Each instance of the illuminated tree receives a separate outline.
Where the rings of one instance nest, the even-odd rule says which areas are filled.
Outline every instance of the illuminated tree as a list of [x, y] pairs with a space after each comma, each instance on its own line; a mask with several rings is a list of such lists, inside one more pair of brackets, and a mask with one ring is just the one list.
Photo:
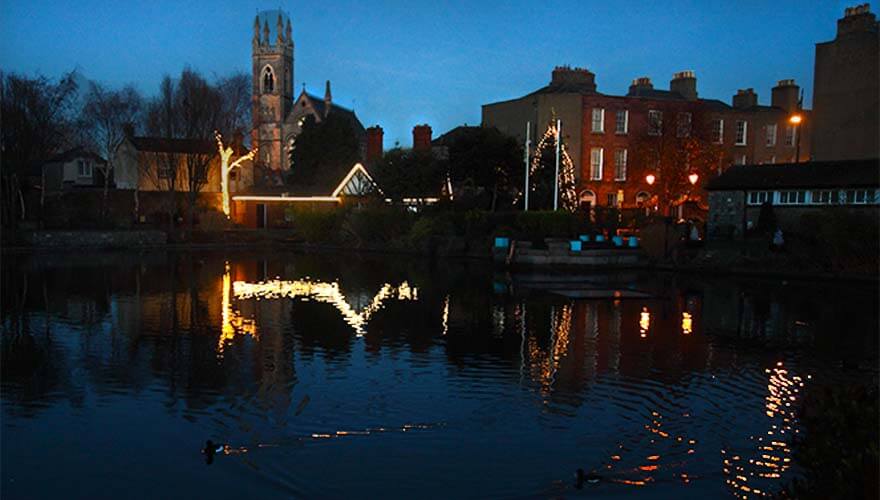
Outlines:
[[223, 207], [224, 214], [229, 218], [230, 216], [229, 190], [229, 173], [235, 168], [241, 165], [244, 161], [253, 160], [258, 149], [256, 146], [248, 153], [240, 157], [231, 163], [230, 160], [235, 150], [230, 146], [224, 147], [221, 134], [215, 131], [215, 137], [217, 141], [221, 162], [220, 170]]
[[[530, 166], [529, 179], [530, 199], [528, 208], [552, 209], [556, 179], [555, 153], [556, 149], [556, 123], [554, 119], [548, 126], [543, 136], [538, 142]], [[577, 209], [577, 200], [574, 165], [568, 153], [566, 145], [562, 141], [560, 149], [560, 162], [558, 183], [559, 195], [559, 206], [566, 210], [573, 212]]]

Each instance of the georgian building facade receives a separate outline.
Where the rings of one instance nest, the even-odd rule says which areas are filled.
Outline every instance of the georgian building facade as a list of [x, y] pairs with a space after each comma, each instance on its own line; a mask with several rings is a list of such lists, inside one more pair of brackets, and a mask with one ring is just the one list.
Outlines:
[[[521, 98], [483, 106], [483, 126], [494, 126], [524, 142], [527, 122], [531, 124], [532, 147], [554, 116], [562, 120], [562, 136], [576, 168], [579, 201], [593, 205], [631, 208], [641, 206], [654, 196], [655, 186], [648, 182], [648, 174], [655, 174], [654, 165], [641, 161], [636, 153], [651, 135], [674, 134], [700, 134], [712, 151], [717, 151], [717, 174], [733, 164], [764, 164], [804, 161], [808, 158], [810, 111], [801, 109], [799, 88], [793, 80], [784, 80], [771, 90], [771, 105], [760, 105], [753, 89], [740, 90], [728, 104], [719, 100], [698, 98], [696, 75], [690, 71], [675, 73], [668, 90], [655, 89], [650, 79], [645, 77], [635, 79], [626, 95], [603, 94], [597, 91], [594, 74], [583, 68], [556, 67], [549, 85]], [[700, 187], [706, 179], [701, 179], [691, 194], [691, 198], [706, 198]], [[790, 124], [790, 117], [796, 114], [802, 117], [800, 125]]]

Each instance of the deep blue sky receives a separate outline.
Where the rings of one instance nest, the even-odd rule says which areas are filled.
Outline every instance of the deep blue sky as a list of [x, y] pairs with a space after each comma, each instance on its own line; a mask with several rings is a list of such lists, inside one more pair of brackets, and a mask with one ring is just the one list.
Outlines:
[[250, 70], [252, 23], [257, 10], [282, 8], [292, 16], [295, 45], [295, 88], [306, 82], [310, 92], [322, 94], [324, 80], [331, 79], [335, 102], [354, 109], [365, 125], [379, 124], [385, 128], [387, 148], [396, 140], [407, 147], [411, 141], [410, 128], [417, 123], [431, 123], [436, 135], [462, 123], [479, 124], [481, 104], [521, 96], [548, 83], [552, 67], [560, 63], [586, 67], [595, 73], [599, 92], [623, 94], [636, 76], [651, 76], [657, 88], [666, 88], [673, 72], [689, 68], [697, 72], [699, 96], [729, 100], [738, 88], [754, 87], [762, 103], [769, 101], [771, 87], [781, 78], [795, 78], [805, 89], [805, 105], [812, 103], [814, 43], [833, 39], [842, 10], [856, 1], [827, 0], [737, 1], [714, 2], [709, 0], [622, 2], [575, 0], [569, 2], [456, 0], [450, 1], [386, 0], [381, 2], [346, 0], [313, 2], [289, 1], [116, 1], [0, 0], [0, 69], [54, 77], [77, 67], [86, 77], [114, 85], [132, 82], [146, 94], [154, 94], [164, 73], [178, 74], [186, 63], [209, 76]]

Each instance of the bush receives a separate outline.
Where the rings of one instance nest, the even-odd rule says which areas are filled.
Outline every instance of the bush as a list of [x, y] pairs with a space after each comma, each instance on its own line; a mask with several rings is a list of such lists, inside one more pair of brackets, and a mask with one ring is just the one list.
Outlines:
[[531, 211], [520, 213], [516, 219], [516, 225], [519, 233], [518, 238], [535, 240], [548, 237], [567, 238], [576, 236], [580, 233], [589, 231], [590, 227], [589, 222], [583, 214], [560, 211]]
[[297, 233], [308, 242], [323, 243], [332, 242], [338, 238], [344, 214], [343, 210], [331, 209], [308, 209], [305, 208], [293, 210], [285, 214], [286, 218], [290, 218], [293, 225]]
[[805, 256], [823, 268], [835, 271], [839, 270], [877, 272], [880, 252], [880, 224], [876, 218], [864, 213], [854, 212], [843, 207], [832, 207], [821, 212], [805, 214], [801, 218], [799, 239], [803, 241]]
[[372, 207], [349, 211], [346, 216], [342, 225], [343, 232], [357, 245], [387, 244], [399, 240], [407, 235], [413, 223], [414, 215], [403, 208], [391, 206], [392, 207]]

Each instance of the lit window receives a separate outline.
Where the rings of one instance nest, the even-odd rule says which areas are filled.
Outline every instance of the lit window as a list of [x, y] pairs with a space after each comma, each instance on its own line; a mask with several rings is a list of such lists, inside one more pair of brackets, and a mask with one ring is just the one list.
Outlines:
[[648, 115], [648, 135], [660, 135], [662, 132], [662, 112], [658, 110], [649, 110]]
[[792, 125], [787, 125], [786, 130], [784, 141], [784, 145], [789, 146], [794, 146], [795, 144], [796, 131], [796, 127]]
[[683, 112], [677, 114], [677, 137], [689, 137], [691, 132], [691, 125], [692, 117], [691, 113], [687, 112]]
[[735, 145], [747, 145], [747, 121], [741, 120], [736, 121], [736, 130]]
[[713, 122], [713, 129], [712, 127], [713, 135], [713, 142], [717, 144], [723, 144], [724, 120], [722, 119], [714, 119]]
[[602, 180], [603, 175], [603, 168], [604, 152], [603, 148], [591, 148], [591, 163], [590, 176], [591, 180]]
[[765, 127], [766, 139], [766, 147], [772, 147], [776, 145], [777, 125], [775, 124], [770, 124]]
[[592, 132], [597, 133], [604, 133], [604, 108], [593, 108], [592, 113]]
[[628, 110], [618, 110], [616, 114], [615, 131], [616, 135], [617, 134], [623, 135], [628, 133]]
[[619, 149], [615, 151], [615, 181], [625, 181], [627, 177], [627, 149]]
[[618, 206], [618, 200], [617, 193], [608, 193], [606, 198], [608, 207], [614, 207]]

